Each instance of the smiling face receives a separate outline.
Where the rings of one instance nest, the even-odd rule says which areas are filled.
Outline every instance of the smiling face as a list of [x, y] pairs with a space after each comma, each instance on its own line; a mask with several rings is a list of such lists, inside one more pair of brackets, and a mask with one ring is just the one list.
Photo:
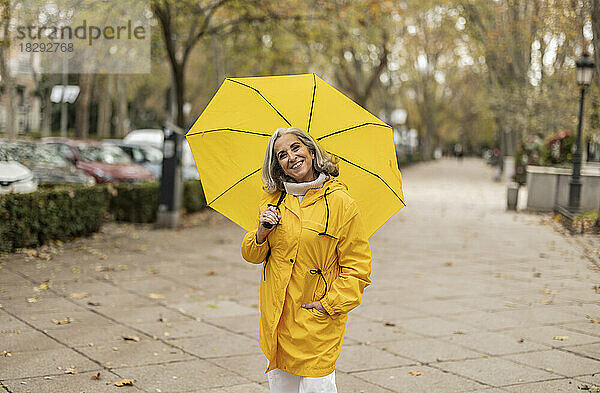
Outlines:
[[315, 180], [316, 176], [313, 167], [313, 162], [314, 156], [296, 135], [290, 133], [286, 133], [278, 138], [274, 144], [274, 151], [278, 161], [285, 174], [289, 176], [296, 182], [307, 182]]

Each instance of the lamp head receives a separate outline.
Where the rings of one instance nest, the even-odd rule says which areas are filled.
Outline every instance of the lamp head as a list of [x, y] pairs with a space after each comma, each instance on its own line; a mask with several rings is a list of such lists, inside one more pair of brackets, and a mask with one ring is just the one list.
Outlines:
[[592, 76], [593, 74], [594, 64], [587, 52], [584, 52], [581, 59], [576, 62], [576, 77], [578, 85], [585, 86], [589, 86], [591, 82]]

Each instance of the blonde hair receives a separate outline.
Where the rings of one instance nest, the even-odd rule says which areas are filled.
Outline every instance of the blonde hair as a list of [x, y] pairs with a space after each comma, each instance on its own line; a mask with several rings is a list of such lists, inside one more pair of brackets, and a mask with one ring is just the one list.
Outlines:
[[298, 127], [291, 127], [287, 128], [279, 128], [274, 132], [269, 141], [264, 158], [261, 170], [261, 176], [265, 185], [264, 190], [270, 193], [284, 189], [283, 182], [293, 180], [285, 174], [278, 161], [274, 149], [275, 141], [284, 134], [293, 134], [303, 143], [314, 156], [312, 165], [314, 170], [317, 174], [322, 173], [335, 177], [339, 175], [339, 170], [337, 165], [338, 159], [334, 157], [322, 148], [313, 137]]

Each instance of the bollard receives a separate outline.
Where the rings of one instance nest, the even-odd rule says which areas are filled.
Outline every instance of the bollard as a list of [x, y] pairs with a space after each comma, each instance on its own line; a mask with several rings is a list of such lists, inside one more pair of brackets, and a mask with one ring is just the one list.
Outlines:
[[512, 182], [514, 183], [509, 183], [507, 187], [507, 210], [512, 210], [517, 211], [518, 197], [519, 185], [520, 184]]
[[160, 228], [175, 228], [179, 225], [182, 203], [182, 143], [185, 133], [182, 129], [172, 124], [167, 123], [163, 128], [164, 137], [163, 148], [163, 159], [162, 174], [159, 189], [157, 219], [156, 226]]

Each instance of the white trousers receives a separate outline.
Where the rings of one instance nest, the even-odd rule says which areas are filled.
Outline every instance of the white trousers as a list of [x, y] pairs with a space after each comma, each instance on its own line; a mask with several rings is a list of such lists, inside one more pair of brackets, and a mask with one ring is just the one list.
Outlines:
[[279, 369], [275, 369], [268, 372], [267, 375], [271, 393], [337, 393], [337, 389], [335, 383], [335, 371], [326, 376], [320, 377], [306, 377], [290, 374]]

